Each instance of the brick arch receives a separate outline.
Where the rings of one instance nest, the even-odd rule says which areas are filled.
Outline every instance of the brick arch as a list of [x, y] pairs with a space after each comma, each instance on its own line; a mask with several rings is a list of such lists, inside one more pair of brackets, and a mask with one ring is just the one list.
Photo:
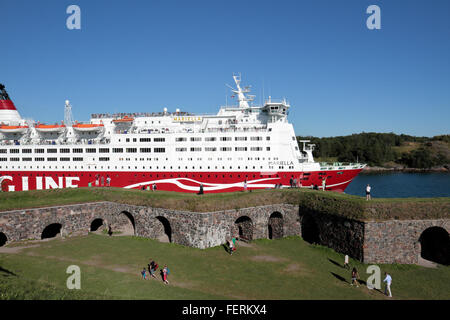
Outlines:
[[437, 263], [446, 265], [450, 265], [450, 241], [449, 230], [443, 225], [433, 225], [426, 228], [421, 232], [418, 241], [418, 254], [423, 258]]
[[154, 226], [154, 236], [158, 239], [163, 242], [172, 242], [173, 238], [173, 233], [172, 224], [167, 216], [159, 215], [153, 218], [157, 220]]
[[312, 244], [319, 244], [321, 243], [320, 232], [319, 223], [313, 216], [313, 214], [309, 213], [305, 213], [300, 217], [301, 223], [301, 233], [303, 240]]
[[271, 239], [278, 239], [283, 237], [284, 231], [284, 215], [281, 211], [275, 211], [271, 213], [269, 217], [267, 222], [268, 230], [268, 238]]
[[136, 219], [134, 215], [130, 211], [126, 210], [121, 210], [116, 214], [114, 215], [110, 225], [113, 232], [117, 231], [122, 232], [123, 235], [136, 235]]
[[6, 234], [0, 230], [0, 247], [4, 246], [8, 241], [8, 238]]
[[49, 223], [48, 222], [44, 224], [46, 226], [42, 229], [41, 233], [41, 237], [40, 235], [41, 240], [49, 238], [53, 238], [58, 236], [57, 235], [62, 233], [64, 229], [64, 224], [60, 221], [53, 221]]
[[250, 217], [246, 215], [242, 215], [237, 218], [234, 222], [234, 230], [233, 235], [238, 235], [239, 239], [243, 239], [249, 241], [253, 240], [254, 229], [254, 225], [253, 221]]
[[[90, 219], [89, 227], [89, 231], [92, 232], [98, 231], [98, 229], [102, 226], [106, 226], [108, 225], [108, 221], [103, 217], [99, 216], [94, 216], [94, 217]], [[100, 224], [98, 224], [99, 222], [100, 219], [102, 223]]]

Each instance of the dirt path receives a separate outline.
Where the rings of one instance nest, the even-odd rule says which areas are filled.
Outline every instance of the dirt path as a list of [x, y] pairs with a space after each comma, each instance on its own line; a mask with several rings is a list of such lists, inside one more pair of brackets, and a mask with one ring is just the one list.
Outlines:
[[39, 244], [34, 244], [32, 245], [21, 246], [7, 247], [0, 247], [0, 253], [10, 253], [15, 254], [20, 252], [21, 250], [29, 248], [38, 247], [41, 245]]

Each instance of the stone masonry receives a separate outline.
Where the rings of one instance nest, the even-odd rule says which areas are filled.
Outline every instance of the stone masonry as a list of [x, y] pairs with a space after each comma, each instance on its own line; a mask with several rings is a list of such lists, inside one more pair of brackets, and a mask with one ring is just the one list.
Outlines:
[[366, 263], [402, 263], [406, 264], [417, 263], [421, 251], [419, 238], [426, 229], [437, 225], [450, 233], [450, 219], [426, 220], [359, 221], [319, 212], [300, 212], [299, 207], [288, 204], [278, 204], [249, 208], [201, 213], [129, 205], [111, 202], [97, 202], [81, 204], [0, 212], [0, 236], [5, 235], [8, 242], [31, 239], [41, 239], [42, 232], [48, 226], [55, 223], [61, 224], [61, 235], [68, 236], [88, 233], [92, 222], [96, 219], [102, 219], [105, 226], [110, 226], [113, 231], [130, 230], [130, 234], [155, 239], [163, 237], [174, 243], [203, 249], [221, 245], [231, 236], [240, 236], [248, 240], [286, 237], [287, 236], [312, 236], [319, 243]]

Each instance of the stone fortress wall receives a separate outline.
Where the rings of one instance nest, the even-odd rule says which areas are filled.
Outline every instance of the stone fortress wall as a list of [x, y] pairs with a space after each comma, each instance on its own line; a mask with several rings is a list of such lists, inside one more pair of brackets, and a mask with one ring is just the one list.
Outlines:
[[444, 249], [439, 254], [444, 256], [450, 253], [444, 236], [450, 232], [450, 219], [416, 220], [360, 221], [318, 212], [301, 213], [299, 206], [288, 204], [278, 204], [231, 210], [201, 213], [130, 205], [111, 202], [90, 203], [0, 212], [0, 246], [2, 238], [8, 242], [32, 239], [41, 239], [53, 226], [62, 237], [86, 234], [93, 229], [94, 224], [109, 227], [114, 232], [161, 240], [202, 249], [222, 245], [228, 237], [235, 236], [248, 241], [256, 239], [274, 239], [290, 236], [300, 236], [308, 242], [324, 245], [366, 263], [395, 263], [410, 264], [417, 263], [422, 253], [424, 234], [439, 232]]

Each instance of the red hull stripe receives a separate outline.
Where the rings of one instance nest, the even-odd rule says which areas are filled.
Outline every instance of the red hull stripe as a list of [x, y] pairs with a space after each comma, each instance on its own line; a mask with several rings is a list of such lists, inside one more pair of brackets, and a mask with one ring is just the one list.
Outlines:
[[0, 110], [16, 110], [16, 109], [12, 101], [10, 100], [0, 100]]
[[[3, 191], [17, 191], [39, 189], [64, 188], [73, 187], [107, 187], [110, 180], [109, 186], [131, 189], [141, 189], [156, 185], [158, 190], [185, 192], [198, 192], [201, 184], [203, 184], [204, 193], [233, 192], [243, 190], [245, 180], [247, 184], [247, 189], [271, 189], [280, 184], [289, 188], [291, 178], [297, 179], [297, 185], [301, 185], [299, 177], [303, 176], [301, 187], [311, 188], [315, 184], [322, 190], [322, 171], [304, 173], [300, 172], [279, 172], [272, 175], [264, 175], [259, 172], [119, 172], [115, 171], [105, 172], [46, 171], [0, 171], [0, 178], [1, 186]], [[363, 169], [353, 169], [349, 170], [326, 171], [326, 189], [335, 191], [343, 192], [348, 185], [358, 174]]]

